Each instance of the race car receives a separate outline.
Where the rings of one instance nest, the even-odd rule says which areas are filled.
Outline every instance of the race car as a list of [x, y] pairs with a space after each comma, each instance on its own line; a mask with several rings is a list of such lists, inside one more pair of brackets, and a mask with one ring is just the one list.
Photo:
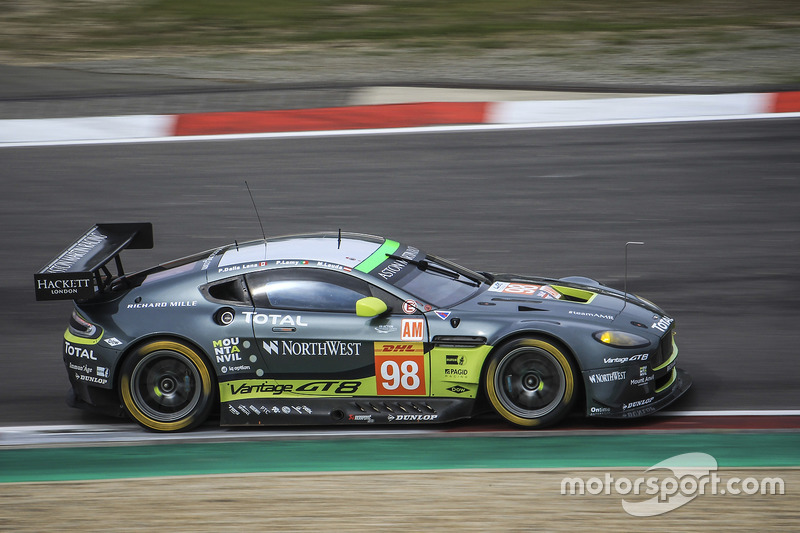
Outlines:
[[576, 409], [589, 417], [628, 418], [650, 414], [672, 403], [690, 387], [690, 377], [676, 366], [675, 321], [650, 301], [582, 277], [549, 278], [476, 272], [397, 241], [377, 236], [337, 232], [277, 237], [227, 245], [126, 275], [120, 256], [122, 250], [153, 248], [153, 231], [150, 223], [96, 224], [34, 276], [37, 300], [74, 299], [74, 309], [64, 336], [63, 357], [71, 385], [68, 404], [131, 418], [146, 429], [167, 432], [195, 429], [217, 411], [222, 426], [317, 424], [340, 425], [445, 423], [493, 410], [512, 425], [538, 429], [556, 424]]

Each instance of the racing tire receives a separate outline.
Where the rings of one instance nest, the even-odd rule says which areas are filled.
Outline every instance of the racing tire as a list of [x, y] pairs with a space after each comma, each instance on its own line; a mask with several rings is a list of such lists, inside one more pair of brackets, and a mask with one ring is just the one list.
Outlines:
[[157, 340], [141, 345], [124, 360], [120, 373], [120, 394], [122, 402], [130, 417], [146, 429], [163, 432], [185, 431], [202, 424], [207, 418], [213, 406], [215, 397], [215, 381], [203, 356], [190, 346], [173, 340]]
[[558, 423], [570, 413], [577, 396], [576, 368], [571, 358], [564, 349], [552, 341], [538, 338], [527, 338], [512, 341], [502, 346], [490, 357], [484, 377], [484, 384], [487, 396], [495, 411], [510, 423], [527, 428], [541, 428]]

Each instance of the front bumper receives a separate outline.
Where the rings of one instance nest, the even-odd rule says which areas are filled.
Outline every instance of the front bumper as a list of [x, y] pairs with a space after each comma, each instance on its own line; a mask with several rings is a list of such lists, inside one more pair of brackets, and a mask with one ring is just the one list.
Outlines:
[[652, 396], [642, 399], [628, 401], [623, 403], [615, 408], [610, 408], [601, 412], [592, 412], [590, 416], [605, 418], [622, 419], [642, 417], [656, 412], [666, 407], [682, 396], [690, 387], [692, 383], [690, 375], [685, 371], [681, 369], [675, 368], [675, 378], [671, 385], [665, 390]]

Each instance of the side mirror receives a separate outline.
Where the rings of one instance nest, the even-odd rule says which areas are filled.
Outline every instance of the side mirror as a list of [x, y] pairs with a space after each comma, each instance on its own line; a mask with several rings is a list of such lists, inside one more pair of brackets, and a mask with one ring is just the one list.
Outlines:
[[386, 304], [381, 300], [375, 297], [366, 297], [356, 301], [356, 314], [360, 317], [371, 318], [385, 313], [388, 309]]

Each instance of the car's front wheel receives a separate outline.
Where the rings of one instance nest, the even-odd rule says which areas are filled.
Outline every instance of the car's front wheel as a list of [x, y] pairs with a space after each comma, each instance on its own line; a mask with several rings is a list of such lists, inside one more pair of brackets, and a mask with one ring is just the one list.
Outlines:
[[570, 356], [555, 343], [547, 339], [527, 338], [512, 341], [498, 349], [489, 360], [484, 378], [484, 385], [489, 400], [497, 413], [513, 424], [524, 427], [545, 427], [559, 422], [570, 412], [576, 397], [576, 378], [577, 372]]
[[204, 422], [211, 410], [214, 399], [214, 380], [205, 359], [190, 346], [173, 340], [156, 340], [140, 346], [125, 359], [120, 372], [120, 393], [122, 402], [130, 416], [143, 427], [153, 430], [166, 432], [188, 430]]

